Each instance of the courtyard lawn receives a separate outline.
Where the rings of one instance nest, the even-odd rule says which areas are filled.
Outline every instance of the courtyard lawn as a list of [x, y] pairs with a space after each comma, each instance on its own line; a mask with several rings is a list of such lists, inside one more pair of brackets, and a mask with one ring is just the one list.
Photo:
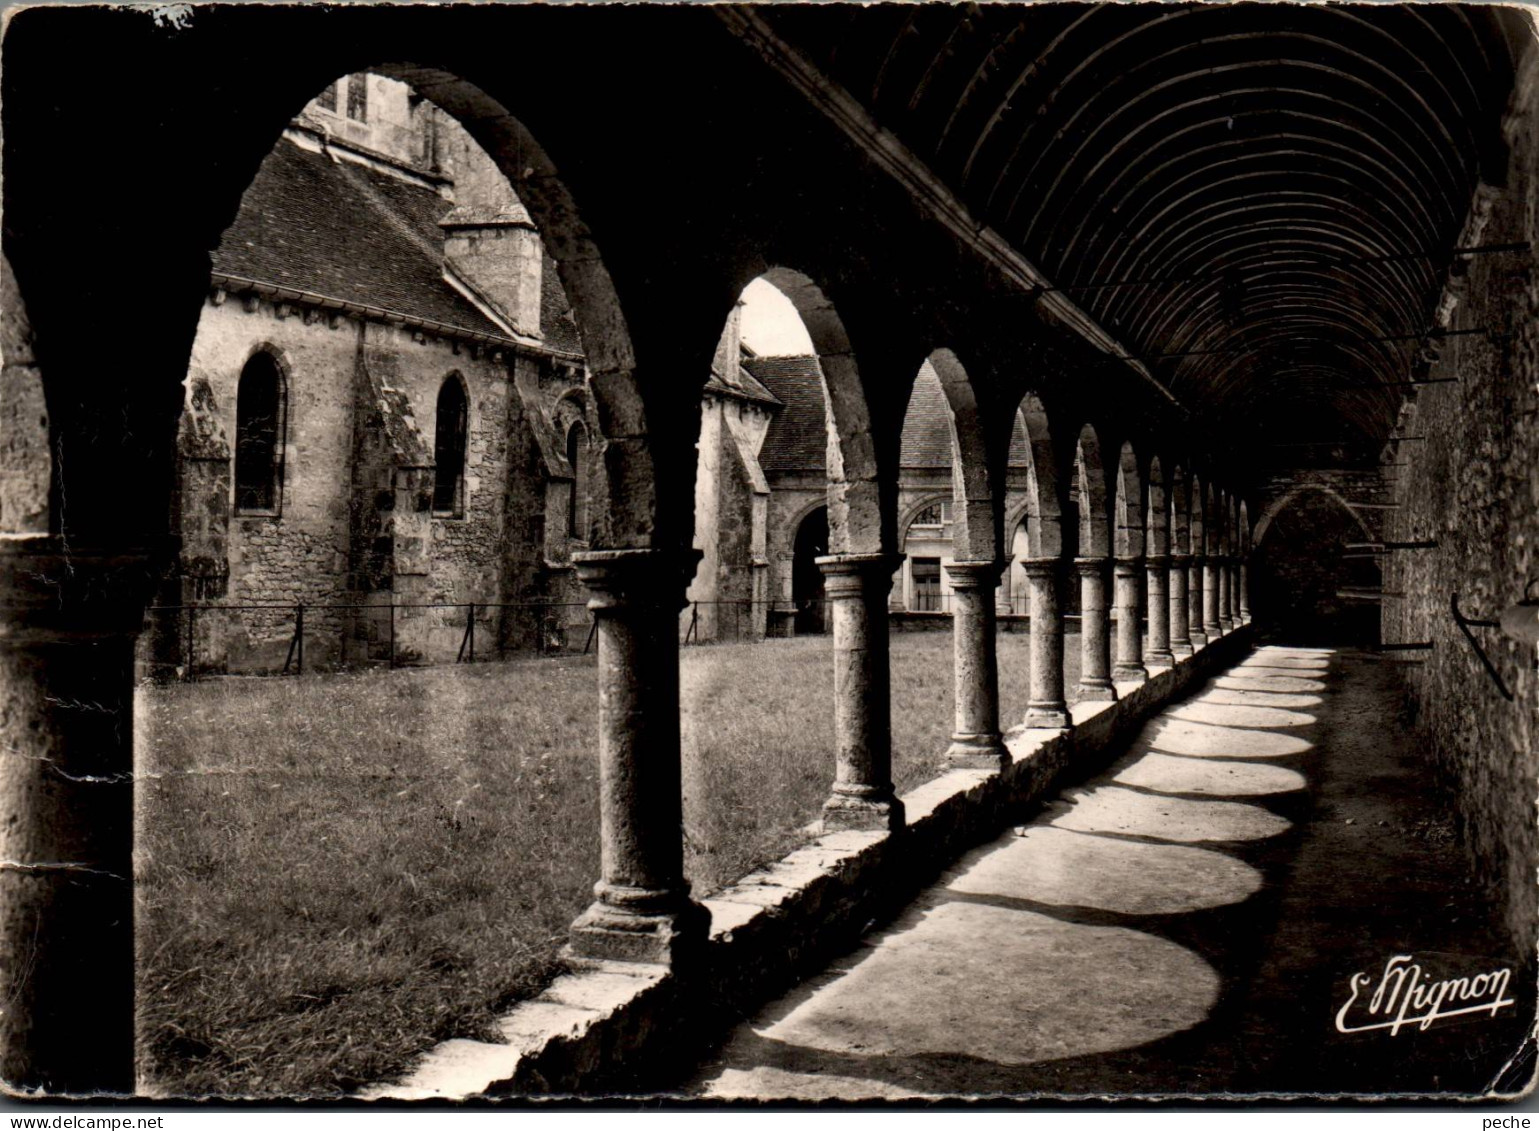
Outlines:
[[[393, 1075], [437, 1041], [458, 1035], [491, 1039], [490, 1021], [512, 1002], [537, 992], [560, 968], [557, 952], [575, 915], [588, 903], [599, 871], [593, 659], [572, 657], [287, 679], [231, 679], [139, 690], [137, 864], [141, 1071], [145, 1086], [161, 1094], [335, 1094]], [[686, 869], [696, 894], [705, 895], [795, 846], [826, 796], [833, 771], [829, 641], [815, 638], [685, 649], [682, 655]], [[900, 793], [933, 776], [951, 730], [951, 637], [934, 631], [893, 635], [894, 776]], [[1025, 711], [1028, 637], [999, 636], [1002, 713], [1008, 726]], [[1071, 687], [1079, 666], [1071, 638], [1068, 667]]]

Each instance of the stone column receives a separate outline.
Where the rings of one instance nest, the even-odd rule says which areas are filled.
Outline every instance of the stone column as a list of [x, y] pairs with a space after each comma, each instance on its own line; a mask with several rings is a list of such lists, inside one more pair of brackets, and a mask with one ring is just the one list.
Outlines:
[[1239, 606], [1240, 616], [1243, 623], [1249, 623], [1251, 619], [1251, 613], [1249, 601], [1248, 576], [1248, 560], [1243, 556], [1239, 561], [1238, 568]]
[[1188, 602], [1188, 584], [1190, 568], [1190, 555], [1176, 554], [1171, 556], [1171, 567], [1169, 573], [1169, 599], [1170, 645], [1173, 656], [1178, 658], [1193, 655], [1194, 649], [1190, 634]]
[[614, 960], [672, 964], [682, 955], [703, 947], [710, 917], [690, 899], [683, 873], [679, 703], [678, 618], [688, 580], [701, 554], [641, 548], [589, 551], [572, 555], [578, 576], [588, 588], [597, 637], [601, 879], [595, 888], [596, 900], [574, 923], [566, 956], [578, 960]]
[[1115, 565], [1115, 597], [1118, 616], [1116, 660], [1112, 675], [1114, 680], [1120, 682], [1145, 680], [1149, 674], [1142, 661], [1142, 635], [1139, 612], [1139, 582], [1143, 571], [1139, 558], [1117, 558]]
[[1164, 555], [1149, 555], [1146, 559], [1147, 583], [1147, 610], [1148, 636], [1145, 653], [1145, 664], [1173, 666], [1175, 657], [1172, 650], [1169, 596], [1170, 558]]
[[1103, 558], [1075, 558], [1075, 565], [1080, 581], [1081, 605], [1081, 641], [1082, 657], [1079, 696], [1080, 701], [1113, 701], [1118, 698], [1110, 674], [1110, 624], [1106, 599], [1106, 577], [1108, 562]]
[[895, 797], [891, 777], [891, 707], [887, 597], [902, 555], [881, 553], [833, 554], [816, 560], [825, 577], [825, 598], [832, 609], [834, 668], [834, 702], [836, 773], [831, 795], [825, 803], [823, 821], [828, 829], [900, 829], [904, 823], [902, 805]]
[[1235, 626], [1233, 617], [1234, 605], [1234, 569], [1232, 559], [1226, 557], [1221, 560], [1219, 571], [1219, 618], [1221, 627], [1225, 633], [1232, 632]]
[[1189, 578], [1188, 595], [1189, 635], [1194, 651], [1206, 646], [1209, 641], [1204, 627], [1205, 591], [1204, 579], [1205, 575], [1205, 558], [1199, 554], [1192, 554], [1189, 560]]
[[954, 648], [955, 728], [945, 761], [952, 767], [1002, 768], [1012, 761], [1000, 734], [996, 640], [995, 585], [1008, 562], [958, 561], [945, 566], [951, 584]]
[[1203, 627], [1205, 635], [1210, 642], [1218, 638], [1224, 632], [1220, 619], [1220, 575], [1222, 571], [1220, 558], [1215, 555], [1208, 555], [1204, 561]]
[[10, 1088], [60, 1093], [132, 1093], [135, 1084], [133, 846], [133, 657], [151, 581], [145, 556], [94, 553], [46, 535], [0, 536], [0, 794], [5, 809], [0, 833], [0, 980], [7, 992], [0, 1014], [0, 1076]]
[[1030, 641], [1031, 661], [1029, 702], [1024, 722], [1027, 727], [1065, 729], [1072, 725], [1064, 695], [1063, 652], [1063, 630], [1058, 589], [1062, 563], [1056, 558], [1029, 558], [1022, 562], [1030, 592]]

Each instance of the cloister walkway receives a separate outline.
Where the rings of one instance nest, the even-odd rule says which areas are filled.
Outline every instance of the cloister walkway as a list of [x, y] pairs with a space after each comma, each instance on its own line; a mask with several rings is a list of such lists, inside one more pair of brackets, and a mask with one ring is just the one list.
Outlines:
[[[1363, 1093], [1479, 1091], [1492, 1084], [1517, 1046], [1533, 994], [1531, 979], [1493, 933], [1448, 821], [1427, 805], [1426, 769], [1399, 720], [1390, 664], [1365, 653], [1266, 646], [1154, 718], [1107, 772], [1059, 795], [1026, 824], [962, 859], [903, 913], [829, 968], [737, 1029], [690, 1087], [712, 1097], [856, 1099], [1002, 1094]], [[1514, 1009], [1443, 1020], [1426, 1030], [1338, 1032], [1335, 1023], [1354, 973], [1380, 974], [1394, 955], [1413, 955], [1428, 972], [1473, 975], [1512, 965]]]

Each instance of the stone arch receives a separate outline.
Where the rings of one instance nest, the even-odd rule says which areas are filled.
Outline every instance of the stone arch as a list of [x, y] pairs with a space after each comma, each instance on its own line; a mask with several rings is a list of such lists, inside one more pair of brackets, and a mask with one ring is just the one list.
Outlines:
[[1174, 554], [1189, 554], [1191, 545], [1191, 532], [1188, 484], [1185, 469], [1178, 463], [1173, 466], [1170, 477], [1169, 499], [1170, 503], [1170, 552]]
[[1104, 463], [1099, 439], [1093, 425], [1087, 422], [1081, 429], [1075, 445], [1073, 495], [1078, 502], [1079, 517], [1077, 556], [1087, 558], [1106, 558], [1110, 553], [1110, 536]]
[[1268, 530], [1277, 516], [1304, 493], [1314, 491], [1325, 494], [1351, 515], [1366, 540], [1372, 541], [1377, 537], [1358, 512], [1332, 487], [1317, 483], [1306, 483], [1297, 485], [1267, 506], [1256, 523], [1254, 533], [1250, 540], [1251, 548], [1259, 549]]
[[1116, 522], [1114, 553], [1120, 558], [1139, 558], [1145, 554], [1144, 517], [1145, 494], [1136, 454], [1130, 441], [1124, 441], [1119, 454], [1116, 475], [1115, 518]]
[[[949, 408], [953, 459], [953, 557], [960, 561], [994, 561], [1002, 551], [1004, 532], [996, 523], [995, 500], [986, 437], [974, 388], [963, 365], [952, 350], [938, 347], [927, 359], [938, 376]], [[907, 523], [902, 531], [906, 537]]]
[[1222, 493], [1209, 481], [1204, 498], [1204, 552], [1210, 556], [1222, 555], [1223, 550], [1223, 534]]
[[1147, 551], [1152, 556], [1167, 556], [1171, 550], [1170, 496], [1167, 492], [1160, 460], [1156, 455], [1149, 464], [1146, 513]]
[[1194, 471], [1190, 478], [1188, 489], [1189, 544], [1191, 555], [1200, 556], [1206, 552], [1206, 530], [1205, 481]]
[[1239, 502], [1238, 509], [1239, 553], [1243, 556], [1248, 556], [1252, 547], [1252, 540], [1248, 514], [1248, 505], [1244, 499]]
[[886, 549], [878, 461], [873, 438], [872, 417], [846, 326], [822, 288], [807, 275], [786, 266], [774, 266], [758, 274], [792, 302], [811, 340], [822, 372], [829, 437], [827, 458], [829, 525], [829, 553], [874, 553]]
[[1016, 410], [1026, 435], [1027, 471], [1027, 497], [1025, 506], [1028, 546], [1031, 557], [1038, 559], [1061, 557], [1063, 553], [1062, 516], [1058, 478], [1057, 449], [1053, 441], [1047, 410], [1039, 397], [1033, 393], [1027, 393]]
[[808, 508], [800, 515], [792, 529], [792, 554], [791, 597], [794, 609], [793, 630], [798, 635], [825, 632], [828, 626], [824, 597], [824, 575], [816, 563], [818, 558], [828, 553], [830, 538], [829, 510], [827, 502], [818, 502]]
[[591, 535], [595, 546], [607, 548], [643, 548], [655, 544], [658, 521], [658, 492], [647, 424], [647, 400], [662, 399], [661, 376], [653, 382], [659, 389], [642, 388], [628, 324], [612, 280], [578, 205], [547, 154], [524, 125], [503, 105], [472, 83], [446, 70], [399, 62], [357, 68], [401, 81], [458, 121], [499, 168], [537, 226], [545, 250], [554, 261], [581, 335], [598, 429], [593, 445], [602, 473], [596, 477]]

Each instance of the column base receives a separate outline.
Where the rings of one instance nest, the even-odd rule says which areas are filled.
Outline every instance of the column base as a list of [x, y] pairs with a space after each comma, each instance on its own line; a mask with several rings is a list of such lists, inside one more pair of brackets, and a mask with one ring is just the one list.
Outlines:
[[1113, 682], [1132, 682], [1148, 680], [1148, 670], [1141, 664], [1120, 664], [1115, 665], [1112, 674]]
[[1079, 693], [1078, 697], [1079, 701], [1116, 701], [1118, 696], [1111, 679], [1091, 679], [1082, 679], [1078, 685]]
[[1188, 657], [1194, 654], [1196, 650], [1191, 642], [1189, 641], [1173, 641], [1171, 647], [1172, 654], [1176, 657]]
[[1144, 663], [1146, 667], [1150, 665], [1157, 666], [1174, 666], [1175, 660], [1174, 648], [1165, 650], [1147, 652], [1144, 657]]
[[1192, 630], [1190, 633], [1190, 639], [1194, 652], [1207, 646], [1209, 642], [1206, 633], [1199, 630]]
[[944, 764], [950, 768], [975, 768], [996, 770], [1004, 768], [1011, 764], [1012, 758], [999, 735], [960, 735], [953, 735], [951, 743], [944, 756]]
[[1211, 643], [1224, 635], [1224, 630], [1220, 624], [1215, 623], [1213, 624], [1205, 624], [1204, 629], [1204, 635], [1209, 643]]
[[1221, 620], [1221, 627], [1223, 632], [1227, 634], [1233, 631], [1236, 626], [1234, 620]]
[[561, 957], [574, 966], [615, 961], [673, 966], [676, 962], [703, 950], [709, 931], [710, 916], [707, 909], [686, 899], [683, 906], [667, 912], [636, 912], [615, 907], [600, 900], [596, 901], [572, 924], [570, 941], [562, 948]]
[[1032, 729], [1045, 729], [1066, 730], [1072, 728], [1072, 720], [1065, 702], [1064, 703], [1028, 706], [1023, 722], [1024, 727]]
[[825, 801], [821, 825], [825, 832], [842, 831], [899, 831], [904, 827], [905, 819], [903, 804], [895, 798], [859, 797], [840, 794], [836, 792]]

